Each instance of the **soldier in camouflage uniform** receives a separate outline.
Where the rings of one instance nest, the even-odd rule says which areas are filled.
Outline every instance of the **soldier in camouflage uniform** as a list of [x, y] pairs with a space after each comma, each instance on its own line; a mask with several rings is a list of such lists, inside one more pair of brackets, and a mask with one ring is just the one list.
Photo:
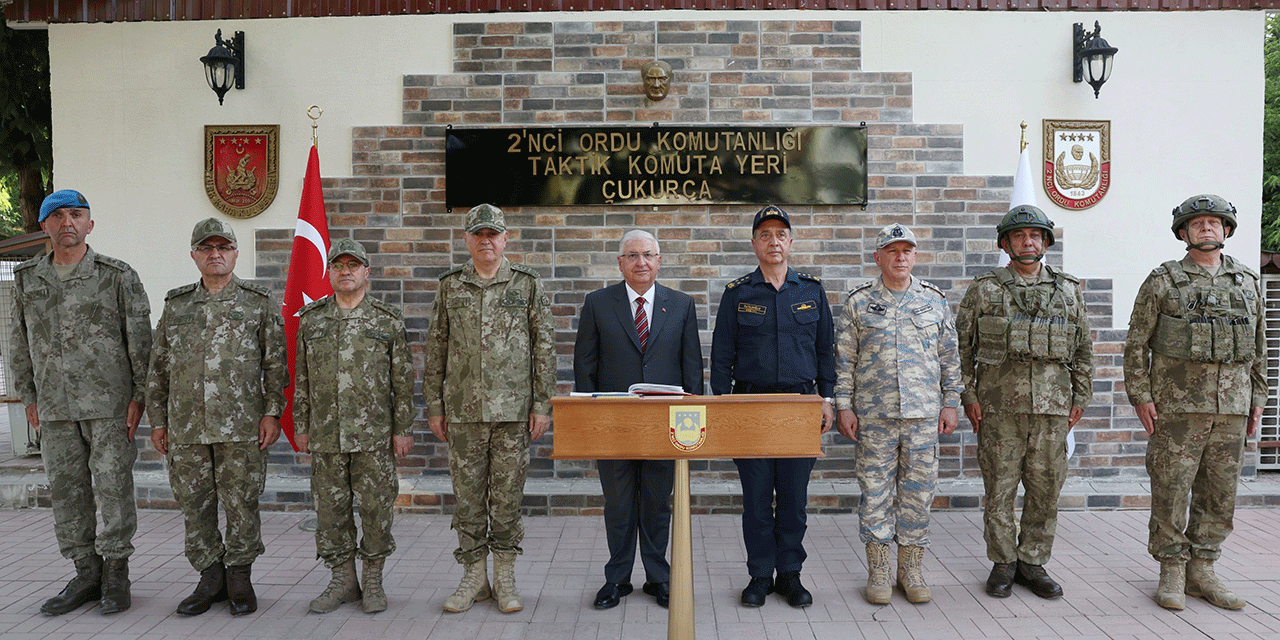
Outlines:
[[1267, 400], [1265, 315], [1258, 274], [1222, 251], [1223, 243], [1236, 229], [1236, 208], [1219, 195], [1203, 194], [1190, 197], [1173, 210], [1172, 233], [1187, 244], [1187, 255], [1181, 261], [1168, 261], [1152, 271], [1140, 288], [1132, 312], [1124, 354], [1124, 374], [1128, 397], [1149, 436], [1146, 464], [1152, 492], [1148, 551], [1161, 565], [1156, 601], [1164, 608], [1183, 610], [1186, 593], [1227, 609], [1240, 609], [1247, 603], [1218, 579], [1212, 567], [1231, 528], [1246, 436], [1255, 431]]
[[[200, 281], [169, 291], [156, 332], [148, 375], [147, 404], [152, 444], [168, 458], [170, 484], [185, 519], [185, 556], [201, 576], [195, 591], [178, 605], [178, 614], [201, 615], [215, 602], [230, 599], [232, 616], [256, 612], [257, 600], [251, 582], [251, 564], [263, 551], [258, 499], [265, 487], [266, 449], [278, 439], [288, 377], [282, 315], [267, 288], [245, 282], [233, 274], [238, 255], [235, 233], [225, 221], [209, 218], [196, 224], [191, 237], [191, 256], [201, 274]], [[217, 524], [219, 502], [228, 519], [225, 546]]]
[[[318, 520], [316, 537], [317, 555], [333, 573], [326, 590], [309, 604], [311, 612], [328, 613], [346, 602], [362, 600], [362, 610], [371, 614], [388, 608], [382, 581], [385, 559], [396, 550], [392, 535], [393, 505], [400, 490], [393, 456], [408, 456], [413, 446], [413, 372], [405, 325], [399, 309], [367, 295], [369, 259], [363, 246], [347, 237], [334, 242], [328, 253], [328, 275], [335, 294], [302, 307], [298, 331], [293, 412], [296, 445], [312, 455], [312, 493]], [[352, 498], [359, 506], [363, 535], [357, 547]], [[357, 581], [355, 562], [357, 554], [363, 559], [363, 584]]]
[[929, 543], [929, 512], [936, 483], [938, 433], [952, 434], [958, 422], [957, 408], [962, 387], [955, 330], [943, 292], [934, 285], [912, 276], [917, 241], [912, 231], [899, 224], [891, 224], [879, 232], [874, 256], [882, 276], [850, 291], [837, 330], [838, 373], [835, 394], [839, 432], [858, 442], [855, 471], [861, 490], [859, 510], [861, 539], [866, 545], [869, 575], [865, 597], [872, 604], [888, 604], [891, 596], [889, 543], [898, 543], [897, 581], [911, 603], [924, 603], [932, 599], [922, 571], [924, 547]]
[[458, 505], [452, 521], [460, 543], [453, 556], [466, 568], [458, 589], [443, 603], [445, 611], [462, 612], [490, 595], [486, 556], [491, 550], [495, 556], [493, 590], [499, 610], [512, 613], [524, 607], [514, 579], [514, 564], [524, 533], [519, 510], [528, 468], [530, 442], [542, 436], [550, 426], [550, 400], [555, 384], [554, 330], [549, 301], [534, 269], [511, 263], [502, 256], [508, 238], [503, 211], [486, 203], [473, 208], [466, 216], [465, 241], [472, 260], [441, 275], [425, 349], [425, 366], [422, 390], [427, 406], [430, 427], [438, 439], [448, 443], [450, 471]]
[[[92, 600], [99, 600], [102, 613], [120, 612], [131, 607], [128, 557], [135, 551], [131, 541], [137, 526], [132, 468], [138, 452], [132, 440], [142, 416], [148, 354], [151, 347], [150, 309], [148, 299], [136, 272], [124, 262], [97, 253], [84, 242], [94, 225], [87, 200], [77, 191], [61, 190], [44, 198], [38, 221], [52, 240], [53, 252], [15, 267], [11, 368], [15, 393], [25, 405], [27, 420], [41, 435], [41, 452], [51, 485], [56, 535], [62, 556], [74, 560], [77, 573], [62, 592], [45, 602], [40, 610], [49, 616], [67, 613]], [[98, 506], [104, 523], [100, 535], [95, 534]]]
[[[988, 558], [994, 563], [985, 588], [989, 596], [1009, 597], [1013, 582], [1025, 585], [1041, 598], [1060, 597], [1063, 589], [1043, 568], [1050, 556], [1056, 529], [1058, 498], [1067, 473], [1066, 435], [1081, 417], [1092, 395], [1092, 346], [1080, 280], [1041, 262], [1047, 247], [1054, 243], [1053, 224], [1038, 207], [1023, 204], [1010, 210], [997, 227], [998, 246], [1010, 256], [1010, 263], [976, 278], [961, 302], [957, 320], [962, 375], [965, 385], [961, 400], [978, 439], [979, 461], [985, 485], [984, 527]], [[1020, 481], [1025, 489], [1020, 531], [1014, 519], [1016, 493]]]

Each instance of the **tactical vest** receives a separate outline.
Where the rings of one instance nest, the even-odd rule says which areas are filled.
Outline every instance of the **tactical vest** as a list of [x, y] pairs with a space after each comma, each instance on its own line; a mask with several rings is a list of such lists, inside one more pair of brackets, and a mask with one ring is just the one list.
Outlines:
[[1071, 363], [1081, 335], [1087, 335], [1088, 328], [1079, 326], [1071, 320], [1070, 309], [1076, 305], [1076, 298], [1069, 293], [1065, 284], [1069, 279], [1064, 273], [1053, 271], [1053, 288], [1047, 291], [1044, 286], [1026, 287], [1016, 286], [1015, 276], [1007, 269], [997, 269], [990, 274], [1002, 285], [998, 290], [987, 292], [985, 302], [1002, 310], [998, 315], [983, 315], [978, 320], [978, 342], [975, 360], [981, 364], [996, 365], [1007, 359], [1018, 361], [1043, 361], [1059, 363]]
[[1152, 351], [1168, 357], [1208, 363], [1248, 362], [1257, 356], [1255, 321], [1256, 290], [1245, 282], [1251, 275], [1239, 272], [1234, 273], [1232, 285], [1214, 285], [1213, 279], [1192, 280], [1179, 261], [1169, 261], [1162, 264], [1173, 285], [1168, 297], [1175, 314], [1160, 313], [1151, 342]]

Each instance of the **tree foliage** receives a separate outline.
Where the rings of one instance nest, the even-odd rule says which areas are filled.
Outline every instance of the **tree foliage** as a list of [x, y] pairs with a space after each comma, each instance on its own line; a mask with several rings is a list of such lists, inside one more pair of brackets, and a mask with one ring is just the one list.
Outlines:
[[1267, 17], [1264, 49], [1265, 61], [1264, 120], [1262, 206], [1262, 251], [1280, 252], [1280, 14], [1272, 14]]
[[23, 224], [17, 230], [34, 231], [40, 202], [49, 191], [53, 166], [51, 122], [50, 69], [47, 31], [42, 29], [15, 30], [8, 27], [0, 14], [0, 179], [7, 191], [15, 185], [18, 191], [18, 206]]

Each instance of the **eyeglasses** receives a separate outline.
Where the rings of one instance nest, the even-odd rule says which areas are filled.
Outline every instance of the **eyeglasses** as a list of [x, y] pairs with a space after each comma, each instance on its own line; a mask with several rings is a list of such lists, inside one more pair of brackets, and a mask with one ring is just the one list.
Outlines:
[[203, 254], [208, 254], [213, 252], [226, 253], [230, 253], [236, 251], [237, 249], [236, 245], [232, 244], [216, 245], [205, 245], [200, 245], [192, 246], [193, 251]]
[[635, 262], [643, 258], [646, 261], [651, 261], [659, 257], [660, 254], [653, 252], [648, 252], [640, 253], [632, 252], [623, 254], [620, 256], [625, 260], [631, 262]]
[[338, 272], [349, 271], [353, 272], [365, 266], [362, 262], [354, 260], [347, 262], [331, 262], [329, 265], [331, 270]]

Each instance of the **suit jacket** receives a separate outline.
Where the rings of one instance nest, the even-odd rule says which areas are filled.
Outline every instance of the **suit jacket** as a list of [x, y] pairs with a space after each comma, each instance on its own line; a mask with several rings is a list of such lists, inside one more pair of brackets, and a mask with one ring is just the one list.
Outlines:
[[623, 282], [589, 293], [582, 308], [574, 351], [575, 390], [581, 392], [626, 391], [630, 385], [639, 382], [678, 385], [688, 392], [700, 395], [704, 393], [703, 364], [694, 301], [687, 295], [656, 283], [647, 349], [641, 352], [634, 324], [632, 305]]

